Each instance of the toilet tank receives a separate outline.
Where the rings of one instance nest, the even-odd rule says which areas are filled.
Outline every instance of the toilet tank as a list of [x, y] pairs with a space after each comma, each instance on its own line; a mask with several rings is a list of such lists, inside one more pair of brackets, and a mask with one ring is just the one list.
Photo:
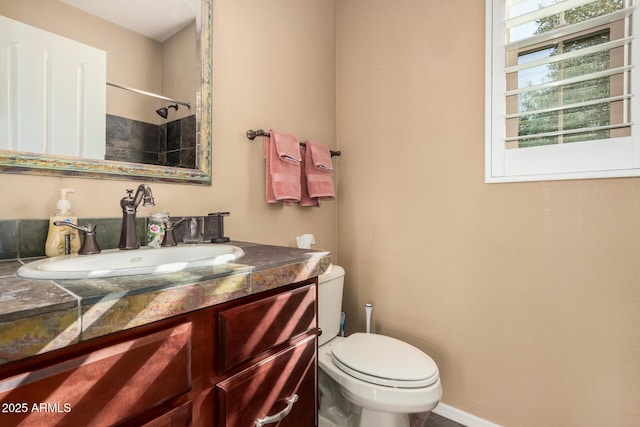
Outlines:
[[322, 345], [335, 337], [339, 334], [340, 326], [340, 319], [342, 303], [345, 270], [341, 267], [333, 264], [326, 272], [318, 277], [319, 286], [318, 287], [318, 323], [322, 333], [319, 338], [318, 345]]

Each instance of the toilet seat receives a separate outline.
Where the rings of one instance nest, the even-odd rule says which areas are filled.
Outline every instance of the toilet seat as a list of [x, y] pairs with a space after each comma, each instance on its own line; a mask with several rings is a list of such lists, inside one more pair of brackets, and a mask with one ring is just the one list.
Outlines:
[[331, 350], [333, 363], [342, 371], [358, 379], [374, 384], [399, 388], [415, 388], [426, 387], [435, 383], [439, 378], [437, 366], [433, 360], [426, 354], [412, 345], [388, 336], [373, 334], [356, 333], [332, 346]]

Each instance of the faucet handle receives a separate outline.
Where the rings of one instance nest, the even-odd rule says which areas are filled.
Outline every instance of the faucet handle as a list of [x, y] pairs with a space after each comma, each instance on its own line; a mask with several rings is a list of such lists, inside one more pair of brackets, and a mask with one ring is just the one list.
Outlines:
[[60, 226], [67, 226], [78, 230], [87, 233], [95, 233], [96, 225], [88, 223], [86, 225], [82, 226], [70, 222], [62, 221], [54, 221], [53, 225]]
[[187, 220], [189, 218], [182, 218], [176, 222], [169, 220], [164, 221], [165, 227], [165, 234], [161, 246], [164, 247], [173, 246], [177, 246], [177, 243], [175, 239], [174, 232], [175, 227], [180, 224]]
[[52, 224], [59, 226], [67, 226], [81, 231], [86, 235], [78, 253], [80, 255], [84, 255], [97, 254], [101, 252], [101, 250], [97, 242], [96, 237], [96, 225], [88, 223], [83, 226], [78, 225], [70, 222], [60, 221], [56, 221]]

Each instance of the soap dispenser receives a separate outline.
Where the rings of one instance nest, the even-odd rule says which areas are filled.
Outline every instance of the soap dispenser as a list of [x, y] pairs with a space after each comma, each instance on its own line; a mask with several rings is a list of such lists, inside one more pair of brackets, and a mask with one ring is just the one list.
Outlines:
[[71, 209], [71, 205], [69, 200], [67, 200], [67, 194], [75, 191], [66, 187], [60, 190], [60, 199], [57, 203], [57, 209], [51, 213], [50, 218], [48, 234], [45, 246], [45, 254], [50, 257], [72, 253], [78, 253], [80, 246], [80, 238], [77, 230], [70, 227], [54, 225], [54, 221], [58, 221], [77, 224], [77, 216]]

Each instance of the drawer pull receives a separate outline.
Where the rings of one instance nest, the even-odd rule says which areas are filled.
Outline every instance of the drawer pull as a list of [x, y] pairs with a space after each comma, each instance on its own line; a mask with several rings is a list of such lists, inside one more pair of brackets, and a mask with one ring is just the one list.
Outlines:
[[298, 401], [298, 394], [293, 394], [292, 396], [286, 399], [287, 405], [284, 409], [276, 414], [258, 419], [255, 422], [255, 427], [262, 427], [266, 424], [274, 423], [282, 420], [289, 414], [292, 409], [294, 404]]

